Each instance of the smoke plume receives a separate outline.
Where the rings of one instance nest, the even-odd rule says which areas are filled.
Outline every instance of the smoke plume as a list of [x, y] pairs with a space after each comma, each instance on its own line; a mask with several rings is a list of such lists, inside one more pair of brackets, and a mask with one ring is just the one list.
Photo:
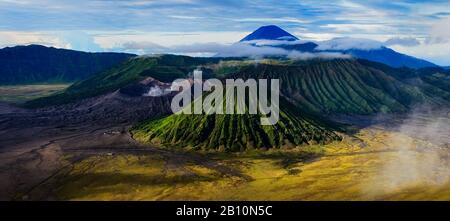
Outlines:
[[447, 110], [436, 111], [425, 108], [420, 108], [413, 112], [405, 119], [401, 125], [395, 128], [396, 132], [390, 133], [384, 143], [388, 149], [393, 150], [387, 154], [381, 155], [387, 159], [380, 159], [382, 163], [379, 168], [372, 184], [369, 185], [368, 192], [376, 196], [380, 195], [394, 193], [401, 190], [404, 191], [409, 188], [422, 187], [439, 187], [450, 182], [450, 161], [449, 157], [450, 137], [450, 112]]

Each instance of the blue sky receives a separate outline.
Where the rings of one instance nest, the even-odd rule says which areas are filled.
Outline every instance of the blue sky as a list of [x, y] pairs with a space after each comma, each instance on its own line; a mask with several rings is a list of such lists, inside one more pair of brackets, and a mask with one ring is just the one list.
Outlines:
[[219, 1], [195, 0], [166, 0], [162, 1], [124, 0], [73, 1], [67, 0], [26, 0], [22, 1], [0, 0], [0, 47], [34, 43], [58, 47], [89, 51], [125, 51], [139, 53], [145, 53], [151, 51], [160, 52], [169, 46], [208, 43], [231, 44], [262, 25], [275, 24], [302, 39], [320, 41], [338, 37], [366, 38], [383, 42], [389, 42], [389, 46], [401, 52], [429, 60], [442, 65], [450, 65], [450, 0], [415, 1], [411, 0], [391, 1], [372, 0], [364, 1], [351, 0], [325, 1], [312, 0], [296, 1], [225, 0]]

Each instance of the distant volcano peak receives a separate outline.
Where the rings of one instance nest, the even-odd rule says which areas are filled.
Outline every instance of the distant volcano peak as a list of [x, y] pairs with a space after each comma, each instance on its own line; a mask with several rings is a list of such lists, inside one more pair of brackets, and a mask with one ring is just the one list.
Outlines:
[[292, 35], [286, 31], [275, 25], [269, 25], [267, 26], [263, 26], [259, 28], [241, 40], [240, 42], [256, 40], [277, 40], [292, 41], [299, 40], [298, 38]]

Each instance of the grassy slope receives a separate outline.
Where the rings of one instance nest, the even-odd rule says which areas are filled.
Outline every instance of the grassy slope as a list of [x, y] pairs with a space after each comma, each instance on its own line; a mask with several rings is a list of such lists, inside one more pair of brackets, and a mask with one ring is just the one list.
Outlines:
[[280, 78], [282, 85], [282, 92], [304, 109], [315, 112], [326, 113], [340, 113], [369, 114], [381, 112], [401, 112], [406, 110], [413, 104], [426, 101], [431, 102], [430, 97], [438, 96], [450, 100], [450, 93], [448, 88], [449, 80], [437, 75], [430, 75], [422, 78], [426, 84], [418, 85], [408, 84], [399, 75], [410, 75], [415, 73], [410, 69], [395, 69], [381, 64], [360, 60], [314, 60], [310, 61], [264, 60], [257, 64], [253, 62], [238, 59], [204, 58], [196, 58], [184, 56], [165, 55], [153, 57], [140, 57], [129, 60], [122, 65], [75, 84], [60, 94], [28, 102], [26, 105], [30, 107], [38, 107], [56, 104], [62, 104], [116, 90], [140, 79], [149, 76], [165, 82], [170, 82], [176, 78], [185, 77], [194, 69], [200, 66], [204, 67], [204, 78], [213, 77], [224, 77], [233, 72], [236, 77], [269, 78]]
[[65, 89], [70, 86], [67, 84], [35, 84], [31, 85], [20, 85], [0, 86], [0, 101], [10, 103], [21, 104], [27, 101], [35, 99], [40, 97], [44, 97], [61, 91]]
[[[222, 60], [218, 58], [196, 58], [184, 56], [166, 55], [147, 57], [147, 56], [131, 58], [121, 65], [96, 75], [88, 79], [76, 83], [63, 92], [47, 97], [37, 99], [26, 103], [25, 106], [30, 107], [40, 107], [67, 103], [82, 99], [99, 95], [119, 89], [129, 84], [140, 80], [146, 77], [151, 77], [164, 82], [171, 82], [178, 78], [185, 78], [191, 72], [200, 65], [217, 64]], [[226, 70], [221, 71], [226, 73]]]
[[241, 72], [235, 75], [245, 78], [279, 78], [281, 82], [281, 87], [282, 93], [293, 100], [299, 106], [315, 112], [328, 113], [341, 113], [370, 114], [380, 112], [399, 112], [407, 110], [410, 105], [427, 100], [426, 96], [419, 88], [403, 83], [387, 74], [381, 71], [362, 65], [357, 60], [334, 60], [330, 61], [314, 61], [288, 65], [269, 65], [249, 66]]
[[358, 62], [366, 66], [382, 71], [398, 80], [414, 86], [421, 89], [420, 90], [430, 98], [441, 98], [445, 100], [450, 101], [450, 71], [437, 67], [429, 68], [415, 69], [405, 68], [407, 67], [399, 68], [393, 68], [389, 66], [382, 64], [368, 61], [364, 60], [358, 60]]
[[61, 93], [27, 102], [25, 105], [29, 107], [37, 107], [67, 103], [76, 100], [98, 95], [124, 86], [131, 82], [137, 80], [142, 72], [156, 64], [155, 60], [151, 59], [140, 60], [140, 59], [135, 58], [129, 60], [123, 65], [114, 68], [94, 76], [84, 81], [78, 82], [69, 87], [69, 88]]
[[437, 72], [432, 74], [424, 76], [421, 77], [422, 80], [441, 89], [442, 90], [447, 91], [445, 92], [450, 93], [450, 74], [448, 73]]
[[[235, 74], [227, 77], [234, 78], [280, 79], [282, 92], [281, 115], [280, 121], [276, 125], [268, 127], [259, 125], [259, 115], [174, 115], [163, 119], [147, 121], [134, 129], [134, 136], [141, 141], [166, 145], [190, 146], [199, 149], [216, 149], [228, 151], [237, 151], [252, 147], [260, 148], [266, 147], [296, 146], [313, 142], [325, 143], [337, 139], [332, 132], [333, 128], [319, 124], [318, 117], [308, 117], [304, 112], [325, 113], [368, 114], [407, 111], [412, 105], [423, 102], [435, 102], [419, 87], [404, 83], [382, 71], [362, 65], [356, 60], [334, 60], [328, 61], [314, 60], [291, 63], [283, 62], [272, 64], [246, 65]], [[287, 100], [293, 102], [295, 106], [291, 105]]]
[[172, 115], [163, 119], [151, 120], [135, 127], [132, 131], [135, 138], [141, 141], [165, 145], [189, 146], [198, 149], [213, 149], [225, 151], [240, 151], [250, 148], [266, 148], [288, 146], [297, 146], [305, 144], [320, 143], [328, 143], [334, 140], [339, 140], [340, 138], [333, 130], [330, 126], [315, 118], [299, 112], [295, 110], [292, 105], [283, 99], [280, 100], [280, 119], [275, 125], [265, 126], [260, 126], [260, 121], [261, 115], [240, 114], [214, 114], [210, 115], [202, 114], [201, 115], [187, 114]]

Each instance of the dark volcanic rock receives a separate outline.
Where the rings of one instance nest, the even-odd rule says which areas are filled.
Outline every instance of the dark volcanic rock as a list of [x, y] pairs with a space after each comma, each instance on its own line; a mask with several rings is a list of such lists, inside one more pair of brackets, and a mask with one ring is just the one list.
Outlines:
[[[104, 125], [127, 124], [132, 124], [147, 119], [166, 115], [171, 113], [170, 107], [171, 95], [157, 97], [143, 96], [131, 96], [124, 94], [118, 91], [112, 93], [82, 100], [78, 102], [69, 104], [40, 109], [31, 110], [21, 109], [21, 111], [0, 111], [0, 128], [14, 128], [38, 126], [45, 126], [49, 125], [54, 126], [77, 125], [81, 124], [92, 125]], [[10, 106], [4, 106], [11, 110]]]

